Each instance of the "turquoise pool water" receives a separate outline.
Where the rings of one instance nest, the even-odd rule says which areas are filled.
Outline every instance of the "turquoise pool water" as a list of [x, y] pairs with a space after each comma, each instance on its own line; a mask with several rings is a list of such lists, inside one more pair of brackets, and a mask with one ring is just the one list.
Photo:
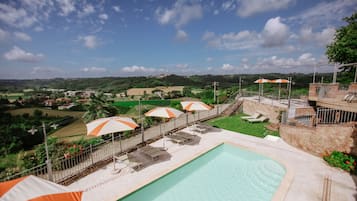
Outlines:
[[281, 181], [286, 171], [280, 164], [273, 160], [264, 156], [248, 151], [244, 150], [228, 144], [222, 144], [213, 149], [190, 162], [171, 172], [121, 199], [121, 201], [266, 201], [271, 200]]

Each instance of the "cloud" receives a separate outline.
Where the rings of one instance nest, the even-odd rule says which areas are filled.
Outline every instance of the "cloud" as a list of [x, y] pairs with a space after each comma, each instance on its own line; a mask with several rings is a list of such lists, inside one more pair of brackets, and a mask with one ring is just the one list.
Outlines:
[[232, 32], [220, 35], [217, 35], [213, 32], [205, 32], [203, 36], [202, 35], [202, 40], [206, 41], [208, 46], [219, 49], [235, 50], [248, 49], [253, 48], [259, 46], [259, 43], [261, 43], [261, 39], [260, 35], [254, 32], [251, 32], [247, 30], [246, 30], [236, 33]]
[[42, 32], [44, 29], [42, 27], [38, 26], [33, 29], [37, 32]]
[[31, 63], [38, 62], [44, 59], [44, 55], [42, 54], [34, 54], [26, 51], [16, 46], [15, 45], [12, 49], [4, 54], [4, 58], [11, 61], [16, 61], [27, 62]]
[[304, 42], [305, 43], [309, 43], [314, 42], [312, 43], [317, 43], [318, 45], [325, 46], [329, 44], [333, 41], [336, 30], [333, 28], [329, 27], [322, 30], [320, 31], [322, 32], [316, 32], [314, 33], [310, 27], [305, 27], [300, 30], [300, 34], [299, 37], [300, 41]]
[[40, 75], [45, 78], [56, 77], [60, 76], [58, 75], [65, 73], [61, 69], [53, 67], [43, 67], [37, 66], [39, 67], [33, 67], [31, 73], [32, 74], [38, 76]]
[[233, 65], [229, 64], [223, 64], [221, 68], [222, 70], [227, 71], [231, 71], [235, 69], [235, 67]]
[[149, 68], [142, 66], [132, 65], [134, 66], [128, 66], [124, 67], [121, 69], [123, 72], [130, 73], [134, 73], [138, 72], [149, 73], [157, 72], [158, 70], [159, 69]]
[[212, 57], [207, 57], [206, 60], [206, 62], [210, 62], [214, 60], [213, 59]]
[[58, 5], [59, 4], [61, 11], [60, 15], [63, 16], [67, 16], [71, 13], [75, 11], [76, 11], [75, 4], [74, 6], [74, 1], [72, 0], [57, 0]]
[[107, 69], [102, 67], [86, 67], [81, 69], [82, 72], [91, 73], [100, 73], [107, 72]]
[[98, 17], [102, 20], [107, 20], [108, 19], [108, 15], [104, 13], [105, 14], [100, 14]]
[[85, 36], [79, 36], [79, 41], [82, 41], [84, 46], [90, 49], [94, 49], [95, 48], [99, 45], [98, 42], [98, 38], [97, 40], [96, 36], [92, 35], [89, 35]]
[[30, 36], [25, 33], [21, 32], [14, 32], [14, 34], [15, 38], [23, 41], [31, 41], [32, 39]]
[[303, 11], [297, 15], [288, 18], [289, 21], [299, 22], [298, 23], [315, 27], [320, 26], [326, 26], [335, 22], [340, 22], [341, 19], [352, 14], [357, 6], [357, 1], [353, 0], [336, 0], [334, 1], [324, 1], [308, 9]]
[[202, 6], [198, 4], [192, 5], [186, 5], [180, 1], [177, 1], [171, 9], [167, 9], [157, 8], [155, 12], [158, 22], [163, 25], [169, 24], [173, 24], [178, 28], [179, 28], [193, 20], [200, 19], [202, 16], [203, 11]]
[[280, 21], [280, 17], [275, 17], [277, 18], [272, 18], [267, 21], [265, 25], [264, 29], [262, 33], [263, 41], [263, 46], [266, 47], [271, 47], [280, 46], [284, 44], [285, 42], [289, 37], [289, 27]]
[[280, 58], [276, 56], [274, 56], [267, 58], [261, 59], [257, 61], [256, 67], [263, 68], [286, 68], [284, 69], [299, 67], [307, 67], [313, 66], [316, 62], [316, 58], [313, 57], [311, 53], [302, 53], [297, 59], [291, 58]]
[[26, 28], [32, 26], [37, 20], [35, 16], [30, 16], [25, 9], [21, 8], [17, 9], [5, 4], [0, 3], [0, 21], [1, 21], [10, 26], [20, 28]]
[[187, 41], [188, 37], [188, 36], [186, 32], [182, 30], [178, 30], [176, 34], [176, 40], [181, 41]]
[[294, 0], [238, 0], [238, 7], [237, 14], [242, 17], [246, 17], [259, 13], [261, 13], [269, 11], [274, 11], [284, 9], [286, 8], [294, 2]]
[[188, 68], [188, 64], [176, 64], [176, 66], [174, 67], [181, 69], [187, 69]]
[[9, 33], [4, 30], [0, 28], [0, 41], [4, 41], [8, 38], [9, 34]]
[[234, 1], [232, 0], [228, 0], [230, 1], [223, 2], [222, 5], [222, 10], [225, 11], [230, 11], [235, 9], [236, 7], [236, 5]]
[[87, 16], [95, 12], [95, 11], [94, 7], [90, 4], [86, 4], [83, 8], [84, 9], [80, 12], [78, 12], [78, 16], [81, 17]]
[[114, 11], [119, 13], [120, 11], [121, 13], [121, 9], [120, 6], [114, 6], [112, 7]]

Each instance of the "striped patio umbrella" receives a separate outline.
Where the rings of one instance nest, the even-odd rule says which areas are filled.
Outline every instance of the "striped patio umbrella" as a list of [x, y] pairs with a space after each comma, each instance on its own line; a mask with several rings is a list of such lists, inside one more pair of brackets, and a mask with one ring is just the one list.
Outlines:
[[258, 83], [259, 85], [259, 102], [260, 100], [260, 96], [263, 95], [263, 85], [261, 84], [267, 83], [271, 83], [271, 80], [262, 78], [259, 79], [255, 81], [254, 82], [254, 83]]
[[[182, 101], [181, 104], [184, 110], [188, 111], [207, 111], [212, 109], [212, 107], [200, 101]], [[188, 115], [186, 112], [186, 123], [188, 124]], [[198, 120], [199, 118], [199, 112], [198, 113]]]
[[[153, 117], [170, 118], [176, 118], [183, 114], [184, 113], [176, 109], [168, 107], [157, 107], [145, 113], [145, 116]], [[161, 128], [161, 123], [160, 126], [160, 133], [162, 133], [163, 137], [163, 147], [165, 148], [164, 132], [163, 134]]]
[[271, 83], [278, 83], [279, 85], [278, 96], [278, 100], [280, 100], [280, 94], [281, 88], [281, 84], [286, 84], [290, 83], [290, 81], [286, 79], [274, 79], [276, 80], [272, 80]]
[[[97, 137], [102, 135], [111, 134], [112, 136], [113, 157], [114, 169], [115, 171], [115, 160], [114, 137], [114, 133], [119, 132], [127, 131], [129, 130], [133, 130], [138, 126], [131, 118], [125, 117], [114, 116], [114, 117], [101, 118], [93, 121], [86, 124], [87, 130], [87, 135], [93, 136], [97, 136]], [[122, 152], [121, 140], [120, 143], [120, 148]]]
[[70, 188], [45, 180], [35, 176], [30, 175], [13, 180], [0, 183], [0, 200], [3, 201], [82, 201], [82, 191], [73, 192], [68, 189]]

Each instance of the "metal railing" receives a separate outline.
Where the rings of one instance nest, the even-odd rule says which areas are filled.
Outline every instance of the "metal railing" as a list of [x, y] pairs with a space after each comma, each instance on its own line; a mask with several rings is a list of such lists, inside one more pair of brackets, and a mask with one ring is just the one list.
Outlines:
[[316, 124], [334, 124], [345, 123], [353, 121], [357, 121], [357, 114], [356, 112], [352, 112], [341, 110], [332, 109], [328, 108], [319, 108], [317, 109], [316, 120]]
[[[65, 156], [52, 160], [52, 175], [48, 175], [46, 162], [44, 163], [16, 174], [8, 175], [4, 178], [1, 178], [0, 181], [6, 181], [28, 175], [35, 175], [45, 179], [52, 178], [55, 183], [62, 183], [81, 174], [86, 170], [93, 167], [95, 169], [96, 165], [104, 161], [111, 159], [113, 152], [113, 145], [110, 139], [85, 148], [78, 153], [72, 156]], [[209, 111], [201, 111], [194, 113], [187, 113], [177, 118], [161, 124], [161, 134], [159, 125], [153, 126], [145, 130], [144, 135], [144, 140], [156, 139], [162, 135], [162, 133], [167, 133], [173, 130], [182, 128], [197, 121], [202, 121], [216, 117], [230, 105], [226, 104], [223, 104]], [[125, 152], [138, 146], [142, 141], [142, 136], [139, 130], [129, 135], [125, 136], [122, 134], [115, 137], [114, 148], [115, 155], [124, 152]]]

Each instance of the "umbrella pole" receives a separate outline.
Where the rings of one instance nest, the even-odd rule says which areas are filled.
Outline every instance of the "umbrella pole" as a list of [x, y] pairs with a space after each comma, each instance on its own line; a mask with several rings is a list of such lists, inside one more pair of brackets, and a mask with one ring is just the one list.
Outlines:
[[281, 91], [280, 93], [281, 87], [281, 83], [279, 83], [278, 97], [279, 102], [280, 100], [280, 99], [281, 93], [280, 95]]
[[161, 122], [160, 127], [160, 133], [162, 134], [163, 140], [163, 148], [165, 148], [165, 144], [164, 133], [162, 131], [162, 127], [161, 129], [162, 124]]
[[186, 127], [188, 127], [188, 112], [186, 110]]
[[113, 170], [115, 170], [115, 156], [114, 141], [114, 133], [111, 133], [112, 137], [112, 149], [113, 163]]
[[122, 152], [122, 145], [121, 138], [121, 134], [119, 135], [120, 145], [120, 152]]

